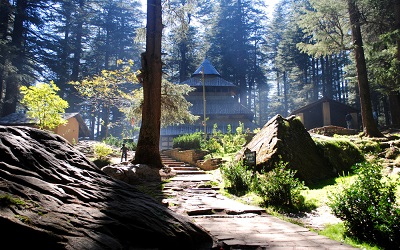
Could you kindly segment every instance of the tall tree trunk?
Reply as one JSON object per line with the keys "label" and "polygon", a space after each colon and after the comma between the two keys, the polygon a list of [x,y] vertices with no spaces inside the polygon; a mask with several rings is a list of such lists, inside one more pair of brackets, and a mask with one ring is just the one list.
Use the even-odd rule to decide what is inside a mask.
{"label": "tall tree trunk", "polygon": [[[79,81],[80,77],[80,73],[82,52],[82,44],[83,30],[85,15],[84,11],[85,7],[85,0],[79,0],[79,5],[77,11],[76,23],[76,27],[74,27],[76,35],[75,34],[74,48],[72,52],[73,53],[72,68],[71,77],[70,81]],[[79,112],[79,105],[78,105],[81,101],[81,99],[75,88],[71,88],[71,92],[69,98],[69,108],[67,108],[67,112]]]}
{"label": "tall tree trunk", "polygon": [[179,48],[180,57],[179,70],[179,81],[182,82],[188,77],[188,72],[187,64],[188,66],[187,51],[187,40],[185,37],[179,44],[178,48]]}
{"label": "tall tree trunk", "polygon": [[154,167],[161,168],[162,164],[159,150],[160,134],[161,102],[161,90],[162,68],[161,54],[162,22],[162,17],[161,0],[147,0],[147,16],[146,39],[146,52],[142,54],[142,60],[143,90],[144,98],[142,110],[142,124],[140,130],[138,143],[134,161],[136,163],[146,164]]}
{"label": "tall tree trunk", "polygon": [[325,79],[326,89],[325,87],[326,93],[326,97],[333,99],[333,86],[332,79],[333,81],[332,70],[332,60],[331,56],[326,56],[325,71],[326,76]]}
{"label": "tall tree trunk", "polygon": [[84,16],[84,0],[80,0],[79,2],[79,6],[77,12],[77,24],[75,28],[76,35],[75,40],[75,44],[73,54],[74,55],[72,68],[71,79],[73,81],[77,81],[79,80],[80,68],[80,63],[82,52],[82,43]]}
{"label": "tall tree trunk", "polygon": [[289,105],[288,92],[289,88],[287,78],[287,73],[285,70],[283,73],[283,87],[284,103],[284,111],[283,115],[286,116],[288,115]]}
{"label": "tall tree trunk", "polygon": [[317,76],[317,69],[318,59],[315,59],[315,57],[312,57],[312,66],[311,64],[312,72],[312,84],[313,88],[312,101],[317,101],[319,96],[318,97],[319,92]]}
{"label": "tall tree trunk", "polygon": [[[15,54],[12,63],[17,69],[17,74],[22,75],[23,73],[23,65],[25,60],[24,47],[24,32],[25,34],[24,25],[25,20],[26,22],[27,16],[26,12],[28,5],[28,0],[18,0],[16,4],[16,12],[13,25],[13,29],[11,37],[12,39],[11,45],[15,48]],[[8,115],[12,113],[16,112],[17,100],[18,102],[19,84],[18,77],[8,77],[6,81],[6,90],[4,101],[3,112],[2,112],[4,116]]]}
{"label": "tall tree trunk", "polygon": [[[391,112],[392,126],[396,127],[400,127],[400,96],[399,91],[392,91],[389,95],[389,103]],[[394,5],[395,19],[395,27],[399,32],[400,28],[400,0],[393,0]],[[400,39],[398,39],[397,42],[397,59],[400,63]],[[400,87],[400,76],[398,76],[396,80],[396,85]]]}
{"label": "tall tree trunk", "polygon": [[3,98],[4,88],[5,84],[4,84],[6,76],[7,75],[9,70],[8,67],[9,67],[8,62],[9,58],[8,45],[6,48],[9,25],[11,12],[11,6],[8,0],[1,0],[0,3],[0,40],[5,42],[0,50],[0,52],[2,56],[0,56],[0,118],[2,115],[3,105]]}
{"label": "tall tree trunk", "polygon": [[373,137],[383,137],[383,134],[379,131],[375,122],[373,118],[371,101],[369,84],[368,81],[366,64],[363,47],[362,37],[360,25],[360,14],[357,6],[355,2],[357,0],[348,0],[348,9],[350,20],[352,36],[355,57],[359,91],[361,108],[361,112],[363,127],[364,132],[366,136]]}
{"label": "tall tree trunk", "polygon": [[326,79],[327,75],[325,69],[325,58],[327,57],[322,57],[320,58],[321,68],[321,76],[322,96],[325,97],[327,96],[326,91]]}

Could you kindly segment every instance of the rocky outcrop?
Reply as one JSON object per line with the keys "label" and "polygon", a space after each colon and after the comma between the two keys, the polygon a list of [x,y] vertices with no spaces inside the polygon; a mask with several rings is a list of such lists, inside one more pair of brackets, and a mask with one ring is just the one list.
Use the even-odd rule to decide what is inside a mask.
{"label": "rocky outcrop", "polygon": [[311,184],[317,181],[331,177],[336,174],[334,170],[318,151],[316,146],[310,135],[306,130],[300,120],[295,118],[295,115],[284,119],[281,115],[277,115],[266,123],[260,132],[256,134],[253,138],[236,156],[236,160],[241,160],[245,159],[245,152],[255,151],[256,155],[256,168],[259,172],[262,168],[267,171],[272,169],[281,161],[288,163],[288,167],[297,171],[297,177],[302,180],[307,184]]}
{"label": "rocky outcrop", "polygon": [[168,179],[174,176],[175,174],[171,172],[171,169],[167,167],[160,169],[151,167],[147,165],[141,164],[133,164],[130,162],[126,162],[118,164],[111,164],[101,168],[101,170],[113,178],[123,181],[130,184],[140,184],[146,182],[160,182]]}
{"label": "rocky outcrop", "polygon": [[83,155],[66,142],[62,137],[36,129],[24,127],[8,127],[0,126],[0,218],[2,245],[7,245],[14,249],[91,249],[201,249],[211,249],[212,238],[200,228],[184,217],[176,214],[155,200],[139,191],[132,185],[113,179],[100,170]]}

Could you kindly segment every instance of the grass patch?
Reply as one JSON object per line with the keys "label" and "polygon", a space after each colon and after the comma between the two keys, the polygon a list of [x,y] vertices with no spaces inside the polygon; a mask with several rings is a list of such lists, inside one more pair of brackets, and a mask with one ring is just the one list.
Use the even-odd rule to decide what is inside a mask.
{"label": "grass patch", "polygon": [[317,207],[319,207],[323,205],[326,205],[328,201],[331,194],[337,190],[337,186],[338,184],[349,183],[353,181],[355,177],[354,175],[350,175],[348,176],[343,176],[322,181],[312,186],[310,186],[308,190],[302,190],[301,193],[305,200],[305,203],[309,203],[313,204]]}
{"label": "grass patch", "polygon": [[327,225],[324,230],[318,232],[318,234],[323,235],[327,237],[336,241],[342,242],[351,246],[367,250],[379,250],[383,248],[381,248],[376,246],[372,246],[367,243],[361,243],[357,240],[353,238],[349,237],[346,236],[345,228],[343,223],[339,223],[335,224]]}

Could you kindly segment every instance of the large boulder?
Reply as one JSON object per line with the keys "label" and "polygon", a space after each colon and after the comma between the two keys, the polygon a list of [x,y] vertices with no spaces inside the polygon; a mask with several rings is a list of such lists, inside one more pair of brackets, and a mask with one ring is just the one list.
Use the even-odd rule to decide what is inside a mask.
{"label": "large boulder", "polygon": [[139,191],[133,186],[121,181],[115,180],[100,170],[83,155],[66,142],[62,137],[36,129],[25,127],[8,127],[0,126],[0,218],[2,246],[9,246],[13,249],[93,249],[210,249],[212,245],[212,238],[200,228],[186,218],[173,212],[149,196]]}
{"label": "large boulder", "polygon": [[334,170],[318,151],[316,145],[310,135],[304,127],[301,121],[293,116],[284,119],[281,115],[276,115],[264,125],[260,132],[256,134],[253,138],[236,156],[236,160],[246,160],[245,153],[252,151],[256,153],[256,170],[260,171],[263,170],[268,171],[274,168],[279,161],[287,162],[290,169],[297,170],[297,177],[302,180],[308,185],[327,178],[332,177],[336,174]]}

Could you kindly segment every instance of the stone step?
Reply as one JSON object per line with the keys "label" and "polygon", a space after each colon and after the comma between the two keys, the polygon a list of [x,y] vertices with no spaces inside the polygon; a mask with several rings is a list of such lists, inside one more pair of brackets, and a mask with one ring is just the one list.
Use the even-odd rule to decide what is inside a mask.
{"label": "stone step", "polygon": [[184,163],[163,163],[163,164],[168,166],[171,167],[180,167],[191,166]]}
{"label": "stone step", "polygon": [[185,170],[171,170],[173,171],[178,175],[192,175],[207,174],[203,171],[201,171],[195,170],[197,171]]}
{"label": "stone step", "polygon": [[168,166],[174,170],[188,170],[195,171],[199,171],[197,167],[185,166]]}

